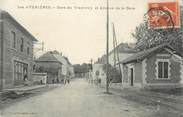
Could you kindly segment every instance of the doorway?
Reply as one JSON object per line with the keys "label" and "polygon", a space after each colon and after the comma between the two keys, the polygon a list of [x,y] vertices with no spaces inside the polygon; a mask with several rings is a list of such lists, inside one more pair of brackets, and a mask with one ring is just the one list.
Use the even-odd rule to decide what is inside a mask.
{"label": "doorway", "polygon": [[14,69],[13,73],[14,81],[14,85],[20,85],[24,84],[24,81],[27,80],[28,80],[28,64],[18,61],[14,61],[13,71]]}
{"label": "doorway", "polygon": [[134,68],[130,68],[130,86],[134,86]]}

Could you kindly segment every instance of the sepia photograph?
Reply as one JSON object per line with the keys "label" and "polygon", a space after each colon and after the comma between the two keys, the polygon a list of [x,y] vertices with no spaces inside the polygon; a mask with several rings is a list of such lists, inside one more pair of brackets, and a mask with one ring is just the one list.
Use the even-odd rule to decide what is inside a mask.
{"label": "sepia photograph", "polygon": [[183,117],[183,0],[84,0],[0,0],[0,117]]}

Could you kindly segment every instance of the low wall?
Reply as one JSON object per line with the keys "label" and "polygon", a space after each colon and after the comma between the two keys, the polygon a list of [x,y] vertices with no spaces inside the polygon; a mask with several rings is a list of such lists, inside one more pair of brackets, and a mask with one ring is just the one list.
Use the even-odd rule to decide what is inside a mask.
{"label": "low wall", "polygon": [[34,73],[32,74],[33,78],[32,77],[33,80],[33,84],[46,84],[47,82],[47,73]]}

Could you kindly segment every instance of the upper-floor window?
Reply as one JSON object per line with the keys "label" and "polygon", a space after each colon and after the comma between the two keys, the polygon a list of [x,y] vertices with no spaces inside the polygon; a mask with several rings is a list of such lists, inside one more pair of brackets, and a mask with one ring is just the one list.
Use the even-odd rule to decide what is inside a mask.
{"label": "upper-floor window", "polygon": [[27,47],[27,52],[28,56],[30,53],[30,49],[31,48]]}
{"label": "upper-floor window", "polygon": [[12,47],[15,48],[16,48],[16,33],[12,31],[11,34],[12,32]]}
{"label": "upper-floor window", "polygon": [[23,52],[24,46],[24,40],[25,39],[21,38],[20,51]]}

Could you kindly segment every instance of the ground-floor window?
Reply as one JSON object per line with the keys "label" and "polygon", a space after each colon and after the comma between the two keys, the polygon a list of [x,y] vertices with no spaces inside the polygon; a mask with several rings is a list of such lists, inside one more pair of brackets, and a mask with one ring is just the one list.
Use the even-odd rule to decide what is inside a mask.
{"label": "ground-floor window", "polygon": [[158,75],[157,74],[159,80],[160,79],[168,79],[169,77],[169,73],[170,75],[169,70],[170,69],[169,66],[170,66],[169,63],[170,65],[169,61],[167,61],[163,60],[165,61],[161,60],[157,62],[157,67],[158,67],[157,71]]}
{"label": "ground-floor window", "polygon": [[28,64],[22,62],[16,61],[14,61],[14,84],[17,85],[21,84],[26,80],[28,79]]}

